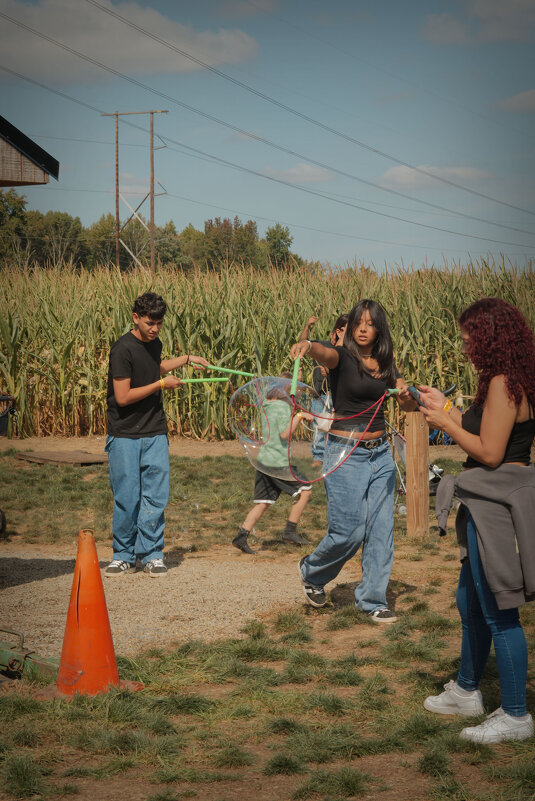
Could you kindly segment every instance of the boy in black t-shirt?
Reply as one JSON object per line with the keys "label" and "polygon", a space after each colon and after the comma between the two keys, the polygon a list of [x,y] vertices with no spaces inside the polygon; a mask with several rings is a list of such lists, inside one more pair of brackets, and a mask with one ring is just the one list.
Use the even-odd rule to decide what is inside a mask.
{"label": "boy in black t-shirt", "polygon": [[134,328],[115,342],[110,351],[107,398],[107,431],[106,450],[109,456],[109,477],[114,498],[113,521],[113,558],[103,574],[109,578],[136,570],[136,556],[141,559],[145,572],[156,578],[167,573],[163,558],[164,534],[164,511],[169,499],[169,462],[167,426],[162,399],[163,389],[176,389],[181,383],[179,378],[167,373],[189,364],[201,367],[209,364],[204,358],[190,354],[161,361],[162,343],[158,336],[167,308],[165,300],[151,291],[137,298],[133,306]]}

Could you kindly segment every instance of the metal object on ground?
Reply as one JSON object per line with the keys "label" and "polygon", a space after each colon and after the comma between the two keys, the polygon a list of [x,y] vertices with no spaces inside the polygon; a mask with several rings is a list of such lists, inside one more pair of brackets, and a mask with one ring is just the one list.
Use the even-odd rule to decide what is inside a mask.
{"label": "metal object on ground", "polygon": [[0,640],[0,672],[6,673],[11,678],[19,678],[26,677],[35,678],[40,677],[55,680],[59,669],[59,659],[42,657],[33,650],[24,647],[24,635],[16,631],[0,628],[0,634],[7,634],[17,638],[17,643],[13,644],[8,641]]}

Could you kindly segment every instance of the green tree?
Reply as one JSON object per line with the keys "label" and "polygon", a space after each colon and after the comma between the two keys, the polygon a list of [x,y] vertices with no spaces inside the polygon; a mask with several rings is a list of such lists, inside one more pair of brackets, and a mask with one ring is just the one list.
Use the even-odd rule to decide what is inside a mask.
{"label": "green tree", "polygon": [[108,266],[115,263],[116,256],[115,245],[115,218],[113,214],[109,213],[101,216],[99,220],[88,227],[85,232],[88,251],[88,259],[87,266],[92,267],[97,265]]}
{"label": "green tree", "polygon": [[26,198],[17,194],[13,189],[5,191],[0,191],[0,265],[5,266],[15,263],[20,264],[18,256],[24,249],[26,245]]}
{"label": "green tree", "polygon": [[274,265],[281,265],[288,262],[291,256],[290,248],[293,242],[293,238],[288,227],[278,223],[273,226],[267,228],[265,238],[267,246],[269,259]]}

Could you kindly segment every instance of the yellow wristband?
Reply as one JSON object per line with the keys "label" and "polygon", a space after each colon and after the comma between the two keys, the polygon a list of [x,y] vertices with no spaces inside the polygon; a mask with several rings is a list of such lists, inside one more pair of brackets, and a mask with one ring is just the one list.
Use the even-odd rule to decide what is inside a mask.
{"label": "yellow wristband", "polygon": [[453,405],[450,399],[448,398],[446,401],[446,402],[443,407],[443,410],[447,413],[449,413]]}
{"label": "yellow wristband", "polygon": [[295,416],[295,417],[297,417],[295,418],[300,420],[302,418],[302,414],[301,412],[297,412]]}
{"label": "yellow wristband", "polygon": [[161,376],[159,380],[160,382],[161,390],[165,389],[164,380]]}

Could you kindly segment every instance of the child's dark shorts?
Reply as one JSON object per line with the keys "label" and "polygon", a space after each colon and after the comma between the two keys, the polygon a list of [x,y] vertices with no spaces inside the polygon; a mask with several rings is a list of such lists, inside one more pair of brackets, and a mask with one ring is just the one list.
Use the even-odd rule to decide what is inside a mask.
{"label": "child's dark shorts", "polygon": [[257,470],[255,476],[255,481],[253,502],[272,504],[276,502],[282,492],[296,498],[303,492],[312,488],[310,484],[305,484],[295,481],[274,477],[261,472]]}

